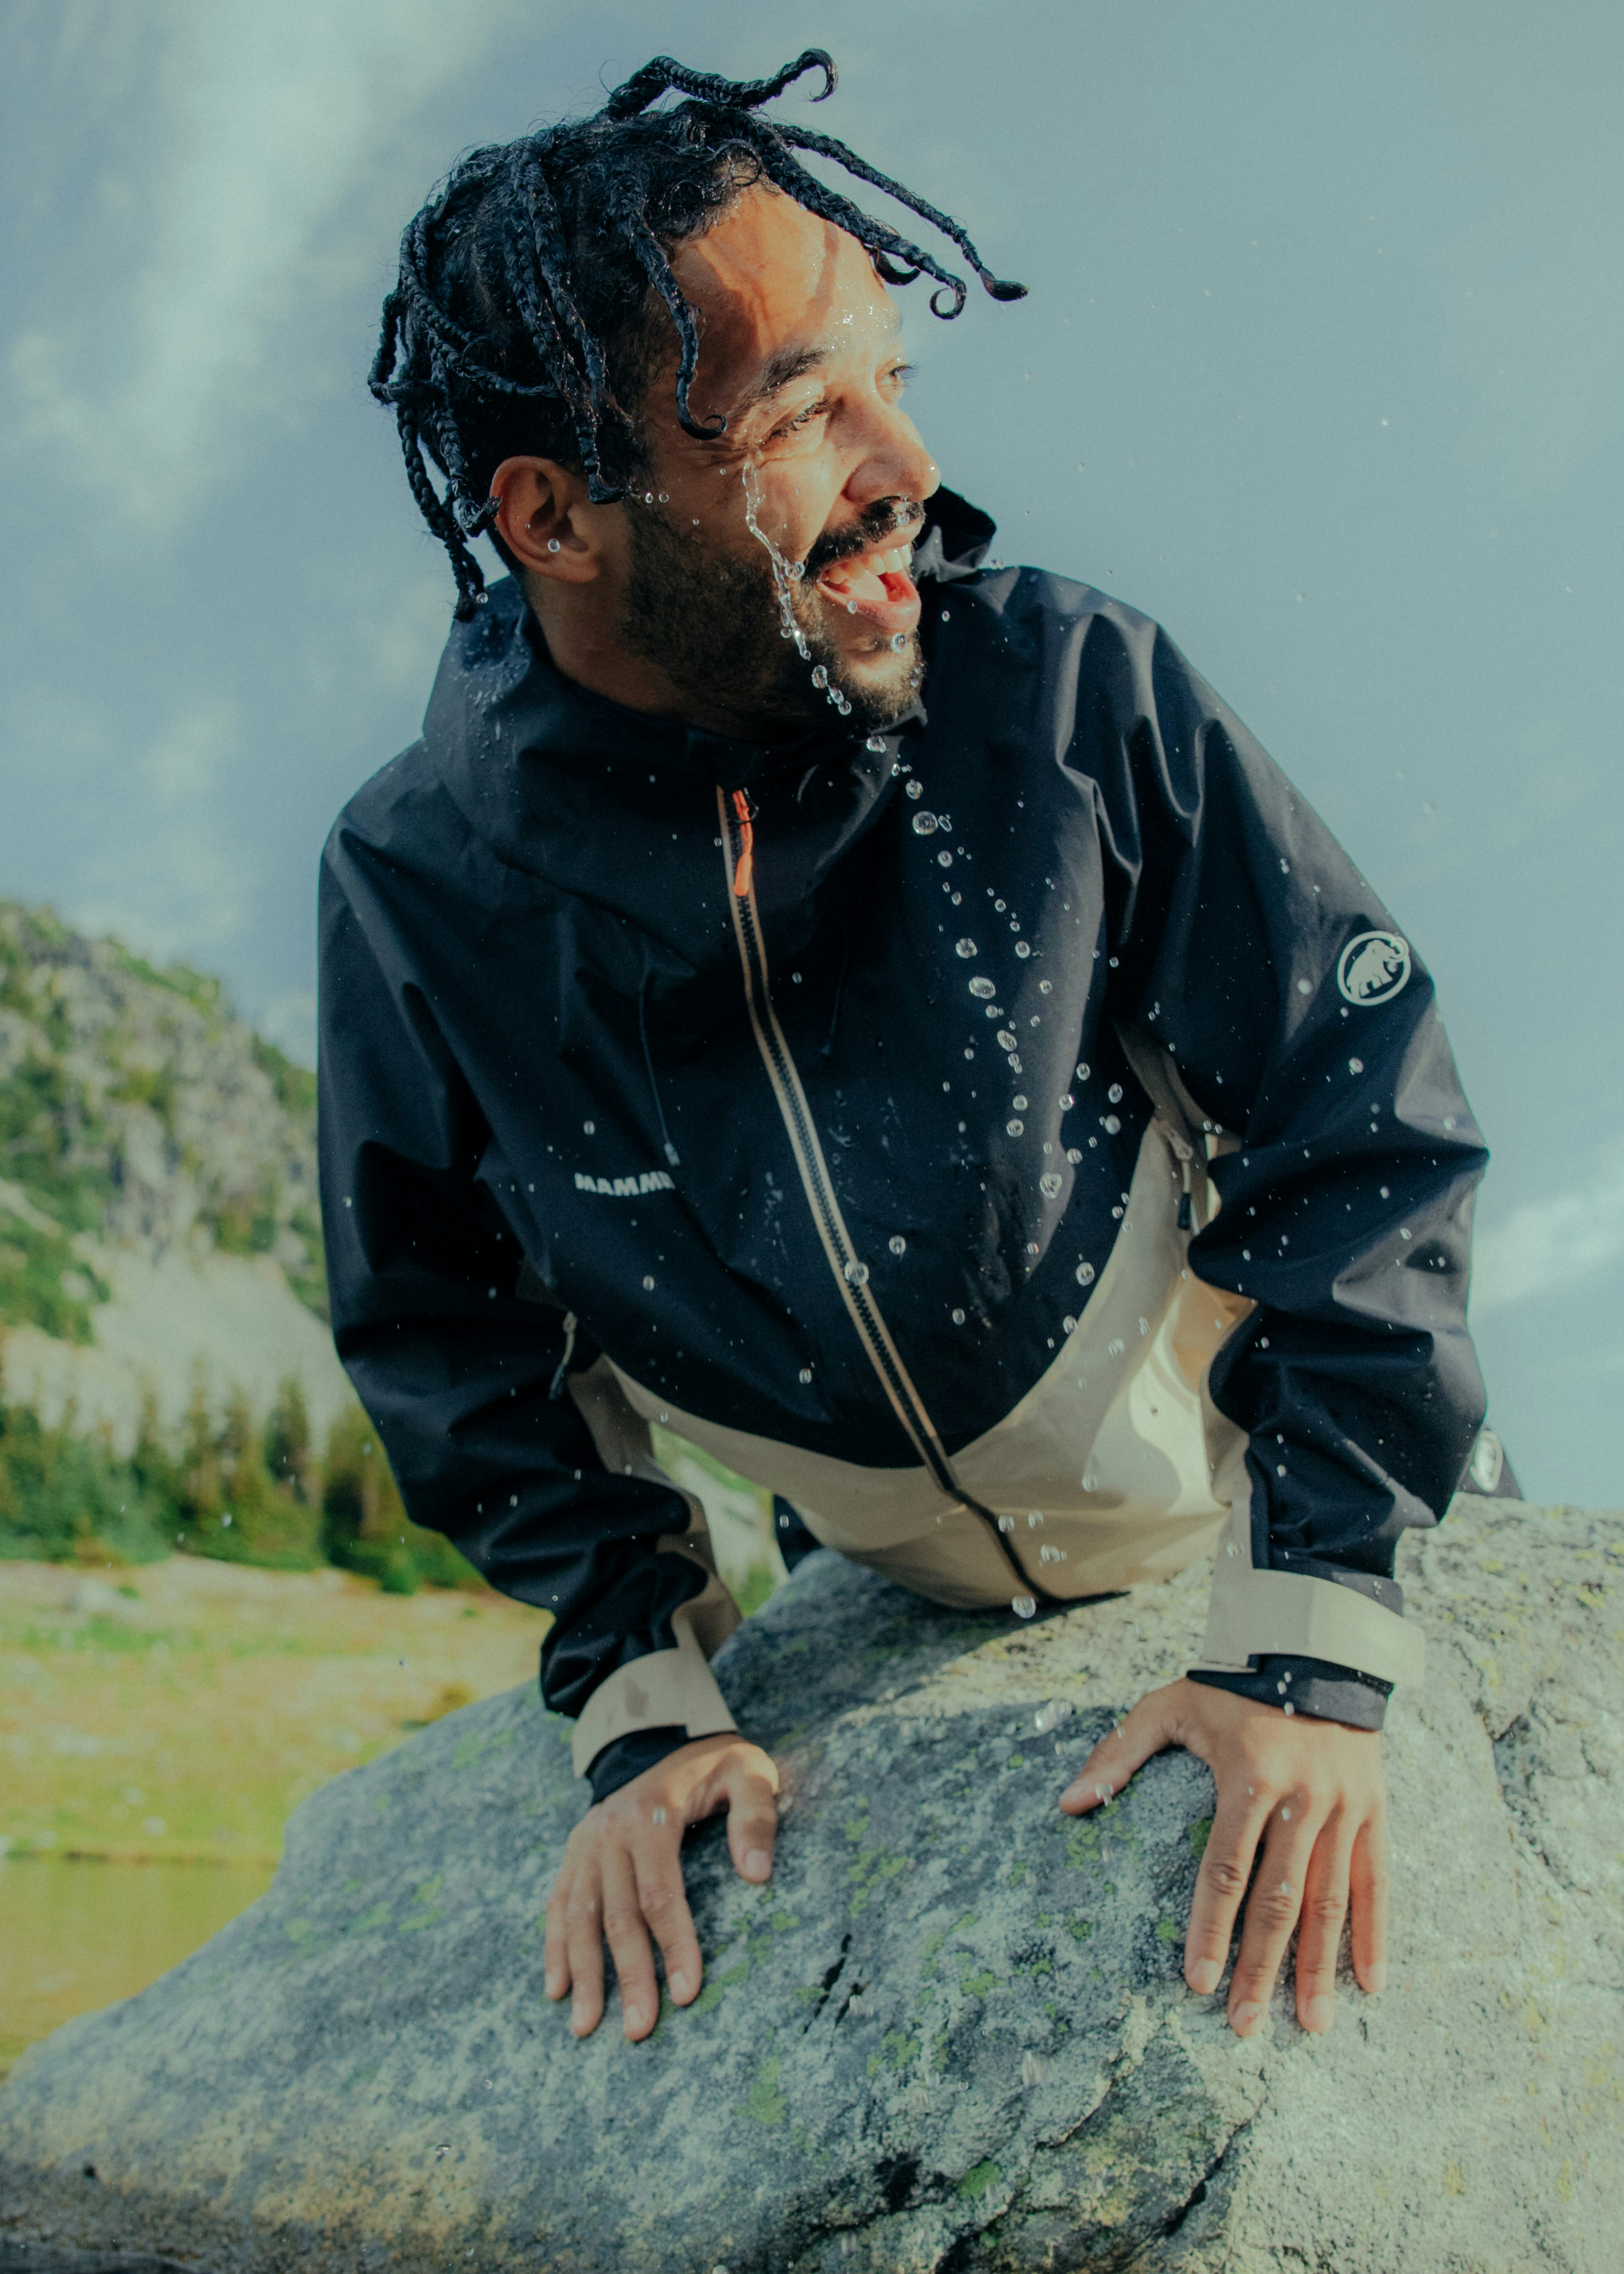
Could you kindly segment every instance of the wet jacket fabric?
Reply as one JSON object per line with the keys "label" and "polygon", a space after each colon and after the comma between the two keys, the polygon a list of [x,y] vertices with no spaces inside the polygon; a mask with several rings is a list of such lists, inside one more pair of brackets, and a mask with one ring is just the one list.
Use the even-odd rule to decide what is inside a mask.
{"label": "wet jacket fabric", "polygon": [[920,708],[891,732],[866,738],[839,720],[778,747],[733,742],[620,709],[561,676],[511,579],[449,640],[419,741],[360,790],[333,830],[322,870],[320,1135],[335,1340],[417,1521],[443,1530],[496,1587],[555,1615],[542,1653],[545,1698],[577,1721],[577,1765],[600,1793],[687,1737],[732,1726],[706,1662],[737,1616],[710,1563],[702,1515],[655,1461],[649,1425],[661,1420],[793,1503],[817,1538],[942,1601],[1033,1608],[1156,1577],[1218,1550],[1201,1678],[1297,1710],[1377,1727],[1392,1683],[1419,1678],[1420,1645],[1391,1575],[1399,1533],[1441,1516],[1473,1448],[1484,1397],[1464,1321],[1471,1195],[1485,1161],[1418,954],[1289,782],[1151,620],[1083,584],[987,561],[991,523],[944,492],[920,553],[927,670]]}

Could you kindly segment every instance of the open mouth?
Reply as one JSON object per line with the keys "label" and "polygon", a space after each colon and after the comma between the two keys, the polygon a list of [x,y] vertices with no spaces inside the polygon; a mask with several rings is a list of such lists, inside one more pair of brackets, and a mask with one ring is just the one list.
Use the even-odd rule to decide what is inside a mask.
{"label": "open mouth", "polygon": [[912,543],[893,543],[831,562],[816,578],[816,589],[830,606],[851,615],[887,636],[911,631],[917,624],[921,611],[921,596],[911,575]]}

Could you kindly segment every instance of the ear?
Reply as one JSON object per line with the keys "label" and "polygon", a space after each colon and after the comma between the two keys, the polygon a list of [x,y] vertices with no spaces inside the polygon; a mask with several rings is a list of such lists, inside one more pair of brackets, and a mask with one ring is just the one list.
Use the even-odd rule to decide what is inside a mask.
{"label": "ear", "polygon": [[584,478],[549,459],[516,456],[502,462],[492,477],[491,492],[500,502],[494,526],[506,548],[524,571],[569,584],[586,584],[597,579],[605,569],[606,530],[602,517],[616,508],[592,505]]}

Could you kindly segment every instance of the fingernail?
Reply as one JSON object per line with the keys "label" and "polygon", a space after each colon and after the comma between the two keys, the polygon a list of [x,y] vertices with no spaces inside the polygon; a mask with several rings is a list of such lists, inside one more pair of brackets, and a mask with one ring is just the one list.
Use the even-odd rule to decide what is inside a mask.
{"label": "fingernail", "polygon": [[562,1996],[566,1985],[561,1976],[554,1972],[549,1972],[545,1977],[545,1992],[549,1999],[555,1999]]}
{"label": "fingernail", "polygon": [[758,1849],[747,1853],[744,1863],[744,1876],[756,1881],[764,1881],[770,1875],[772,1859],[767,1851]]}
{"label": "fingernail", "polygon": [[673,2000],[680,2003],[689,1996],[691,1985],[690,1978],[685,1972],[680,1971],[669,1977],[668,1984]]}
{"label": "fingernail", "polygon": [[632,2005],[624,2009],[624,2029],[628,2037],[640,2034],[647,2026],[647,2016],[643,2008],[637,2005]]}
{"label": "fingernail", "polygon": [[586,2034],[590,2026],[587,2018],[586,2008],[578,2003],[572,2005],[571,2018],[571,2029],[578,2036]]}
{"label": "fingernail", "polygon": [[1312,2033],[1325,2033],[1332,2028],[1334,2016],[1334,2004],[1330,1994],[1320,1993],[1309,1999],[1304,2016],[1304,2025]]}
{"label": "fingernail", "polygon": [[1386,1962],[1372,1966],[1367,1969],[1363,1986],[1367,1994],[1374,1995],[1382,1992],[1387,1987],[1388,1971]]}
{"label": "fingernail", "polygon": [[1259,2004],[1251,2001],[1243,2001],[1235,2007],[1230,2017],[1232,2027],[1238,2035],[1250,2035],[1257,2029],[1262,2019],[1263,2009]]}
{"label": "fingernail", "polygon": [[1221,1967],[1217,1961],[1208,1958],[1193,1961],[1187,1969],[1187,1979],[1192,1989],[1199,1994],[1210,1995],[1215,1989],[1220,1979]]}

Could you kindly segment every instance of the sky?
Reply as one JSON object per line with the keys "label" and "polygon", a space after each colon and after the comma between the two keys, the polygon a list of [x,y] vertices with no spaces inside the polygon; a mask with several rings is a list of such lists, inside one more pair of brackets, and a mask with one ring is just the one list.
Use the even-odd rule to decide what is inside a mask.
{"label": "sky", "polygon": [[563,5],[518,0],[0,0],[0,892],[225,976],[237,1005],[297,1056],[312,1048],[314,871],[323,836],[350,792],[415,734],[450,615],[449,574],[407,495],[391,424],[363,385],[402,227],[460,151],[585,109],[653,54],[756,77],[816,42],[835,53],[843,82],[815,121],[959,217],[1030,298],[940,325],[905,291],[917,419],[946,479],[998,517],[1001,553],[1086,579],[1154,614],[1319,808],[1430,964],[1493,1163],[1480,1201],[1472,1317],[1498,1425],[1530,1497],[1624,1502],[1624,911],[1618,701],[1624,514],[1624,12],[1611,0],[1534,10],[1504,0],[1004,0]]}

